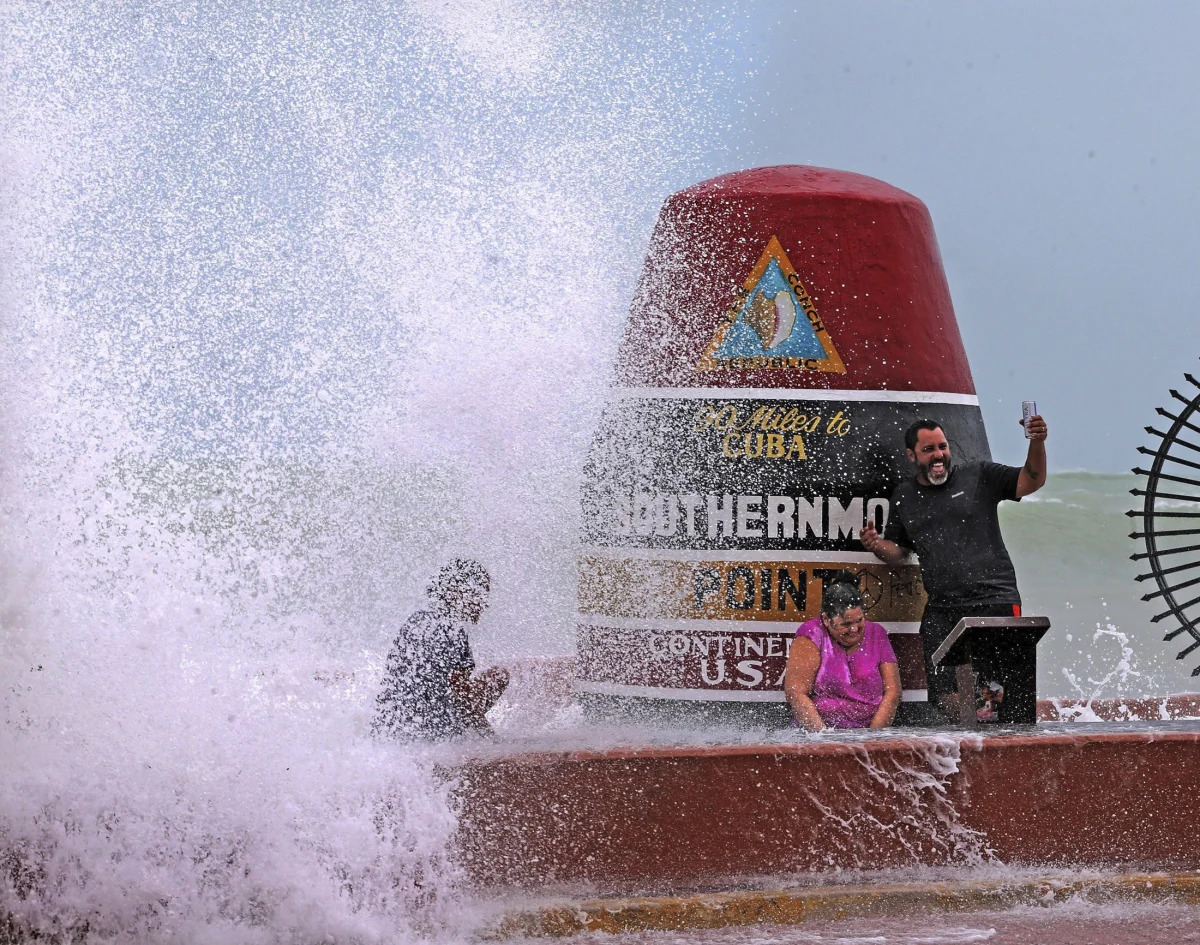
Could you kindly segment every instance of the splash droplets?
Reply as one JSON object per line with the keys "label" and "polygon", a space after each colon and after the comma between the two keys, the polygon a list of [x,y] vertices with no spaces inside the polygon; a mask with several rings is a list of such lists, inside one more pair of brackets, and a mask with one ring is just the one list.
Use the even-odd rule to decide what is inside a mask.
{"label": "splash droplets", "polygon": [[279,5],[180,2],[141,8],[82,3],[6,7],[0,91],[3,392],[0,452],[3,576],[0,622],[0,797],[0,902],[42,932],[78,929],[145,940],[179,934],[191,941],[392,940],[445,924],[455,898],[450,790],[419,756],[362,738],[391,630],[440,556],[466,548],[494,567],[497,605],[476,652],[565,650],[570,624],[577,475],[652,212],[716,139],[715,66],[731,27],[726,13],[617,2],[596,9],[546,2]]}

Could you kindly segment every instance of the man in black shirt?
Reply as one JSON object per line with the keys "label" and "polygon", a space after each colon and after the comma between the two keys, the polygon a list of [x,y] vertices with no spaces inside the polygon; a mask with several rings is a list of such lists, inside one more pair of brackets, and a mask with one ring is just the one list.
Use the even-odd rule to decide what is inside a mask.
{"label": "man in black shirt", "polygon": [[508,686],[509,674],[497,667],[476,675],[466,625],[477,623],[486,605],[491,583],[487,571],[474,560],[457,559],[443,567],[426,590],[432,606],[407,618],[388,654],[382,690],[377,697],[372,733],[403,738],[438,739],[457,737],[468,732],[487,735],[492,729],[484,716]]}
{"label": "man in black shirt", "polygon": [[881,536],[870,521],[861,533],[862,545],[886,563],[898,564],[914,549],[918,554],[928,599],[921,623],[929,703],[944,711],[947,697],[956,690],[953,667],[932,667],[931,656],[962,617],[1019,616],[1021,604],[1014,569],[1000,533],[997,512],[999,501],[1017,500],[1038,490],[1046,482],[1046,425],[1040,415],[1028,420],[1029,447],[1025,464],[1021,468],[981,462],[954,467],[946,437],[938,422],[921,420],[909,427],[905,437],[907,457],[916,467],[915,477],[898,485],[892,495],[885,533]]}

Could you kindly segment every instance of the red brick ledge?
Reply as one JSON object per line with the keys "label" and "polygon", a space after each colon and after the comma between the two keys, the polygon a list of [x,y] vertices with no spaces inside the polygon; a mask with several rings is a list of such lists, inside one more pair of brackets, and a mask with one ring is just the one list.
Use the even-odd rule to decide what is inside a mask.
{"label": "red brick ledge", "polygon": [[1103,721],[1120,721],[1131,720],[1154,721],[1200,718],[1200,693],[1183,693],[1158,698],[1074,700],[1070,699],[1042,699],[1037,701],[1038,721],[1077,721],[1081,714],[1086,718],[1090,715]]}
{"label": "red brick ledge", "polygon": [[1193,834],[1200,817],[1200,727],[1107,731],[1081,725],[1037,733],[899,734],[842,741],[815,739],[789,744],[619,748],[602,751],[533,752],[464,762],[455,769],[460,807],[458,846],[467,875],[480,887],[538,889],[586,882],[612,896],[639,890],[673,892],[734,876],[775,873],[831,874],[839,867],[861,870],[968,865],[979,862],[1033,869],[1085,868],[1108,872],[1200,870],[1200,847]]}

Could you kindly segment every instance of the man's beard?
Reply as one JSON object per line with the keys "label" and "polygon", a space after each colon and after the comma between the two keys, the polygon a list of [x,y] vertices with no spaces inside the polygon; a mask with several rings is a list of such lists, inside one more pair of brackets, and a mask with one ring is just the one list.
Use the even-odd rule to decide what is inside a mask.
{"label": "man's beard", "polygon": [[945,483],[948,478],[951,468],[951,462],[948,457],[943,460],[944,466],[941,471],[936,473],[932,470],[933,462],[928,465],[922,467],[923,475],[931,485],[941,485]]}

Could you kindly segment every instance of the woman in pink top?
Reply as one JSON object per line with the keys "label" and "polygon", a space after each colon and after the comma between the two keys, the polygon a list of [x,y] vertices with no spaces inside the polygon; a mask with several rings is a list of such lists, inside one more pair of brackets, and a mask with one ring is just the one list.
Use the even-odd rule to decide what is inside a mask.
{"label": "woman in pink top", "polygon": [[881,728],[892,724],[900,699],[900,681],[896,658],[885,629],[879,624],[865,620],[862,599],[857,586],[857,575],[842,571],[824,586],[820,616],[799,626],[790,652],[783,686],[797,724],[813,732],[827,728]]}

